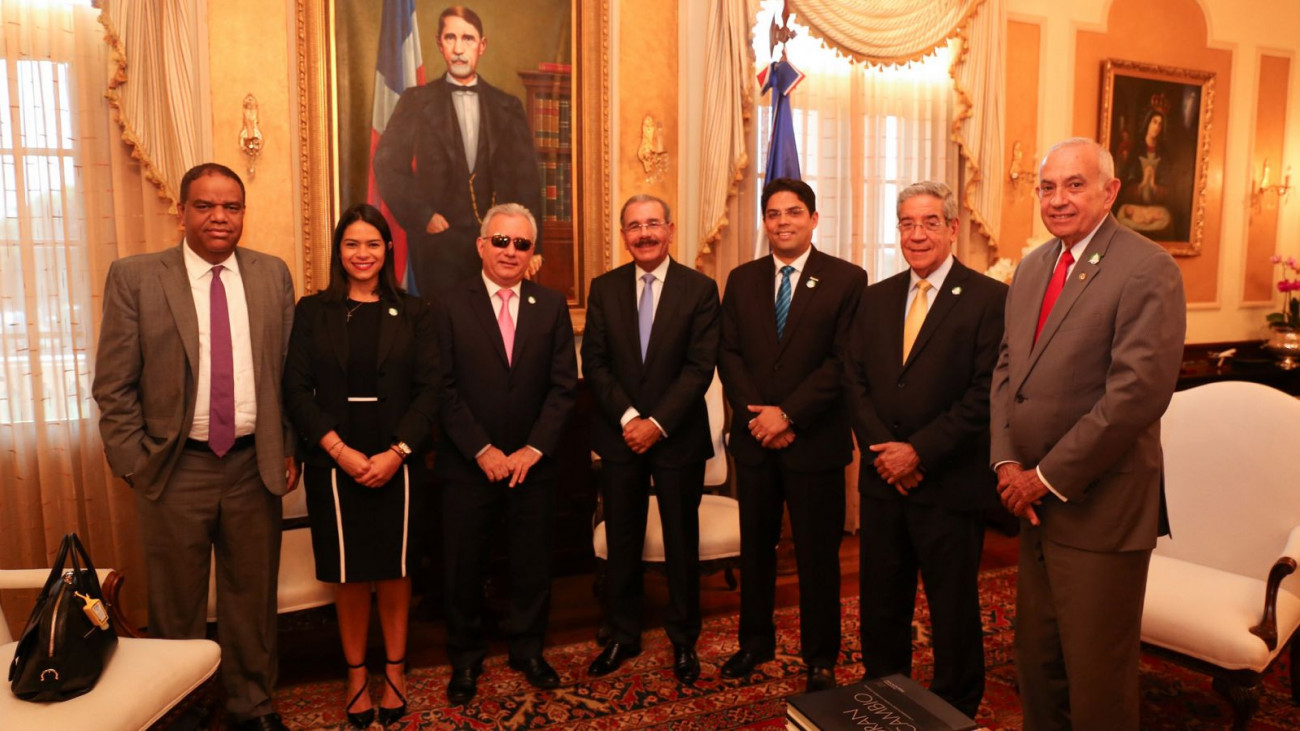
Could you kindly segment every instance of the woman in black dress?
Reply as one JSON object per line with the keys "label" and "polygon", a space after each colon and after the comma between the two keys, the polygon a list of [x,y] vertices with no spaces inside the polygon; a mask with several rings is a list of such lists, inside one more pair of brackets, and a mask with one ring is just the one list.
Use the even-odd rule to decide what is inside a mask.
{"label": "woman in black dress", "polygon": [[397,287],[391,236],[383,216],[372,206],[360,203],[344,212],[334,233],[329,284],[324,291],[302,298],[297,305],[284,378],[285,407],[299,436],[317,579],[336,584],[335,600],[343,649],[348,666],[346,711],[349,722],[362,729],[376,718],[364,662],[373,585],[386,652],[385,689],[379,705],[379,720],[387,726],[405,715],[405,653],[411,592],[410,563],[418,531],[409,530],[426,492],[425,455],[437,409],[437,362],[435,325],[425,303]]}

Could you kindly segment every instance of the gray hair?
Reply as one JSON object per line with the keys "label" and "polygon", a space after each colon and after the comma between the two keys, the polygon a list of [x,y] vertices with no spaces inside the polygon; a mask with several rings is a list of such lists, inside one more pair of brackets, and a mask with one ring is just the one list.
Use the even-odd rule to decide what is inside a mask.
{"label": "gray hair", "polygon": [[623,205],[620,211],[620,227],[625,223],[625,217],[626,211],[630,206],[643,203],[657,203],[661,206],[664,213],[664,222],[667,223],[671,222],[671,211],[667,202],[656,196],[649,194],[638,194],[630,197]]}
{"label": "gray hair", "polygon": [[1115,177],[1115,165],[1113,155],[1107,149],[1091,138],[1083,137],[1072,137],[1053,144],[1048,150],[1040,165],[1040,176],[1042,166],[1051,155],[1061,149],[1073,146],[1085,146],[1094,149],[1097,153],[1100,178],[1100,183],[1104,184]]}
{"label": "gray hair", "polygon": [[945,183],[934,181],[922,181],[911,184],[900,191],[897,198],[896,217],[900,216],[903,203],[912,198],[923,195],[931,196],[942,201],[942,212],[946,222],[951,221],[958,218],[958,204],[954,194]]}
{"label": "gray hair", "polygon": [[516,203],[501,203],[490,208],[482,218],[480,232],[480,236],[487,236],[490,224],[496,216],[511,216],[523,218],[528,222],[532,232],[531,239],[536,243],[538,232],[538,227],[534,215],[523,205]]}

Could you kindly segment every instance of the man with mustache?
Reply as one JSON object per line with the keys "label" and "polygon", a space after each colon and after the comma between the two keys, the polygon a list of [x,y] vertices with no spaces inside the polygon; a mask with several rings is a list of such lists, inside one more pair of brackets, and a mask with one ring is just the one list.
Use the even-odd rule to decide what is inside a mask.
{"label": "man with mustache", "polygon": [[667,202],[651,195],[635,195],[624,204],[621,214],[623,243],[634,261],[592,280],[582,350],[582,370],[599,408],[592,425],[592,449],[603,458],[600,478],[609,549],[604,598],[612,639],[587,670],[591,676],[607,675],[641,650],[642,554],[652,478],[663,531],[669,596],[664,628],[674,647],[674,674],[687,686],[699,677],[700,665],[694,649],[700,630],[699,585],[699,512],[706,461],[713,456],[705,394],[713,379],[719,340],[719,298],[714,280],[673,260],[668,253],[674,230]]}
{"label": "man with mustache", "polygon": [[[489,84],[477,72],[477,64],[488,47],[481,19],[473,10],[463,6],[447,7],[439,17],[438,46],[448,67],[446,75],[402,93],[375,151],[373,171],[382,199],[407,233],[414,288],[425,299],[478,272],[481,267],[475,244],[484,213],[495,204],[509,201],[523,204],[539,221],[542,216],[539,172],[533,141],[521,100]],[[530,276],[541,266],[540,246],[532,258]]]}

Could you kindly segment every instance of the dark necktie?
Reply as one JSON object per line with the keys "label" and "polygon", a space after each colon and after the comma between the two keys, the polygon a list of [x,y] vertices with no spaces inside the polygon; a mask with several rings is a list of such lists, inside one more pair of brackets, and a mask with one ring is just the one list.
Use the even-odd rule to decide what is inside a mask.
{"label": "dark necktie", "polygon": [[654,307],[653,284],[656,278],[651,272],[643,275],[644,286],[638,309],[639,321],[640,351],[644,363],[646,355],[654,317]]}
{"label": "dark necktie", "polygon": [[209,446],[218,457],[224,457],[235,444],[235,406],[232,341],[227,296],[220,275],[225,266],[217,265],[212,268],[212,280],[210,292],[210,361]]}
{"label": "dark necktie", "polygon": [[775,305],[775,311],[778,340],[782,337],[788,314],[791,301],[792,291],[790,276],[795,270],[793,266],[787,265],[782,267],[780,271],[782,278],[778,288]]}
{"label": "dark necktie", "polygon": [[1044,295],[1034,340],[1036,341],[1053,307],[1063,290],[1070,267],[1075,261],[1070,249],[1066,248],[1060,258]]}

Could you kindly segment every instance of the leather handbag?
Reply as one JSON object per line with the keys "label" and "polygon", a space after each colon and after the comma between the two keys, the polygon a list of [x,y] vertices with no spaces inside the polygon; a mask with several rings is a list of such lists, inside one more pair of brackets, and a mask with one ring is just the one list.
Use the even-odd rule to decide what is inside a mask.
{"label": "leather handbag", "polygon": [[94,687],[117,643],[117,635],[111,626],[97,574],[89,557],[75,533],[69,533],[64,538],[50,573],[18,642],[8,676],[15,696],[22,700],[49,702],[66,700],[86,693]]}

